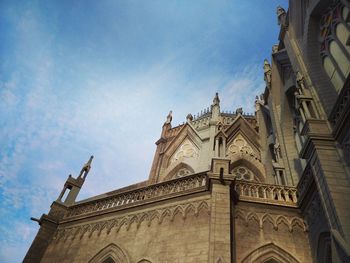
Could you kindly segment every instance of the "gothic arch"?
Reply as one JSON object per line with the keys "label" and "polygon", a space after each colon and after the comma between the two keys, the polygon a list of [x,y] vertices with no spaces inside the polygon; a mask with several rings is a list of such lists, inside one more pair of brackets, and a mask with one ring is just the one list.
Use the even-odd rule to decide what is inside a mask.
{"label": "gothic arch", "polygon": [[241,156],[237,156],[240,158],[232,158],[230,166],[230,173],[235,167],[240,166],[244,166],[246,167],[253,172],[258,182],[265,182],[266,179],[265,170],[264,166],[258,161],[254,160],[248,160],[245,158]]}
{"label": "gothic arch", "polygon": [[181,170],[184,170],[184,175],[182,176],[190,175],[188,174],[192,174],[195,172],[193,168],[188,164],[186,162],[182,162],[180,163],[179,163],[173,167],[170,167],[170,171],[166,171],[166,176],[164,177],[164,181],[165,181],[169,180],[174,179],[177,177],[177,173]]}
{"label": "gothic arch", "polygon": [[135,262],[140,263],[152,263],[152,261],[146,258],[143,258],[137,261]]}
{"label": "gothic arch", "polygon": [[252,262],[257,263],[271,262],[286,263],[298,263],[300,262],[293,257],[293,256],[283,249],[273,243],[269,243],[255,249],[243,259],[242,263],[248,263]]}
{"label": "gothic arch", "polygon": [[99,251],[89,262],[90,263],[103,263],[107,262],[130,263],[128,256],[125,251],[115,244],[113,243],[112,243],[107,246]]}

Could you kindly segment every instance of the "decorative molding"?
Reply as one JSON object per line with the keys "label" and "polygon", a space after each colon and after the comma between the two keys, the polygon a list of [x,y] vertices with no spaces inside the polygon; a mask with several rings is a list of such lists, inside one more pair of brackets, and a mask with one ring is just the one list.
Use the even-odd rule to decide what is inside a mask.
{"label": "decorative molding", "polygon": [[265,213],[261,212],[253,212],[239,208],[235,210],[235,219],[241,219],[247,228],[251,222],[254,221],[258,224],[260,229],[263,229],[264,224],[268,222],[272,224],[275,230],[277,230],[281,224],[285,224],[291,233],[297,226],[301,228],[304,232],[308,232],[308,227],[302,218],[295,216],[290,216],[278,214]]}
{"label": "decorative molding", "polygon": [[191,212],[197,217],[201,210],[207,211],[208,215],[210,212],[210,207],[207,200],[202,200],[200,201],[181,204],[159,209],[117,217],[112,219],[99,221],[82,225],[79,225],[71,227],[59,227],[53,239],[57,242],[64,240],[79,238],[80,239],[87,235],[89,239],[96,231],[98,237],[104,230],[108,235],[114,228],[117,234],[123,226],[128,230],[134,223],[138,229],[142,222],[147,222],[148,228],[154,220],[159,224],[162,224],[166,217],[172,222],[176,215],[180,214],[185,221],[187,217]]}

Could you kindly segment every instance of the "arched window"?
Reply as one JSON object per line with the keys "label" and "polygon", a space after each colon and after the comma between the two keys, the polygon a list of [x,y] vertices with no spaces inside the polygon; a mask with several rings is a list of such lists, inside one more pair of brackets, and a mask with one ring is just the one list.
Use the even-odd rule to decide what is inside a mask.
{"label": "arched window", "polygon": [[348,8],[337,1],[337,3],[331,7],[321,20],[320,31],[321,53],[324,68],[333,85],[338,92],[340,92],[344,85],[345,80],[348,78],[350,71],[350,20],[350,13]]}

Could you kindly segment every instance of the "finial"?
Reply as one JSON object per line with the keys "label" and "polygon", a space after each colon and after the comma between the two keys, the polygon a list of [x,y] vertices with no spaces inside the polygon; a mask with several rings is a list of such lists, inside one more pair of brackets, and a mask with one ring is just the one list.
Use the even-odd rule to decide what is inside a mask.
{"label": "finial", "polygon": [[84,180],[85,179],[91,168],[91,164],[94,157],[95,156],[91,156],[87,163],[85,164],[84,165],[81,170],[79,175],[79,179],[82,175]]}
{"label": "finial", "polygon": [[167,114],[167,119],[165,123],[168,124],[170,124],[172,120],[172,111],[171,109],[168,115]]}
{"label": "finial", "polygon": [[220,101],[218,94],[218,92],[216,92],[216,94],[213,100],[213,107],[215,105],[219,105]]}

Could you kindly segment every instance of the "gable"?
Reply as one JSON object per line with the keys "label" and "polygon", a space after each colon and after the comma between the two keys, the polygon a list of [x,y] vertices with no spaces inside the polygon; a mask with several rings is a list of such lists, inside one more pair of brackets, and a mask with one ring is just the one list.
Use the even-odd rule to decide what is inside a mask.
{"label": "gable", "polygon": [[185,158],[195,158],[199,157],[199,152],[201,145],[202,141],[197,132],[187,123],[178,134],[171,142],[164,151],[164,155],[166,166],[169,166],[169,164],[173,164],[179,162]]}
{"label": "gable", "polygon": [[234,136],[228,145],[226,152],[226,156],[241,155],[248,155],[253,156],[258,159],[260,159],[260,153],[256,146],[251,143],[241,132],[238,132],[235,137]]}
{"label": "gable", "polygon": [[229,127],[225,130],[225,134],[227,137],[227,145],[229,145],[233,140],[239,132],[245,135],[246,140],[250,142],[250,144],[255,146],[255,148],[259,149],[260,145],[259,139],[259,135],[252,127],[249,123],[243,116],[239,115]]}
{"label": "gable", "polygon": [[199,150],[189,138],[185,138],[185,139],[180,145],[175,152],[170,158],[170,165],[174,163],[182,162],[185,158],[195,158],[199,157]]}

